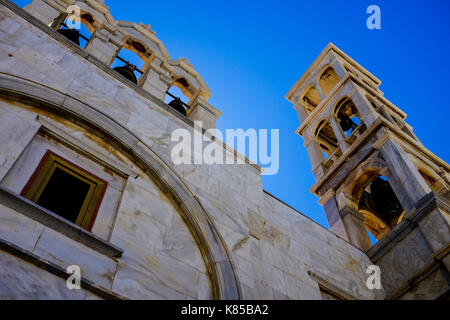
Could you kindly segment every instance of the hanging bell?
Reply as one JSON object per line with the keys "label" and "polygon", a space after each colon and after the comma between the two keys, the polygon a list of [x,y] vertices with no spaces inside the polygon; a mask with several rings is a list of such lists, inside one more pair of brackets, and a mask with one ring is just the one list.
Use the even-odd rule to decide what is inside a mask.
{"label": "hanging bell", "polygon": [[135,74],[134,71],[136,69],[135,66],[132,65],[128,63],[124,66],[112,68],[115,70],[123,76],[131,81],[136,84],[137,84],[137,79]]}
{"label": "hanging bell", "polygon": [[66,38],[79,46],[80,46],[80,34],[78,30],[74,29],[58,29],[57,32],[66,37]]}
{"label": "hanging bell", "polygon": [[176,98],[170,102],[169,105],[170,106],[174,109],[176,110],[185,116],[186,116],[186,110],[180,98]]}
{"label": "hanging bell", "polygon": [[338,114],[338,118],[340,121],[340,125],[343,131],[346,132],[354,129],[358,126],[353,122],[353,120],[341,112],[341,113]]}
{"label": "hanging bell", "polygon": [[371,192],[369,196],[369,206],[375,211],[384,214],[388,218],[394,218],[399,216],[403,211],[403,209],[396,196],[394,192],[388,182],[378,177],[372,182],[370,186]]}

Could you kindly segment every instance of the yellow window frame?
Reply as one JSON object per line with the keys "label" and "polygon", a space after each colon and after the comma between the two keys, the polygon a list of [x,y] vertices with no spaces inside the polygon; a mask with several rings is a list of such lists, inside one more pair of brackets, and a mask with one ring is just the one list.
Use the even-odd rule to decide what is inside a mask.
{"label": "yellow window frame", "polygon": [[36,203],[39,199],[46,187],[55,170],[58,168],[89,185],[89,189],[77,217],[75,224],[76,224],[85,229],[91,230],[98,210],[108,183],[60,156],[48,150],[35,171],[22,192],[22,196]]}

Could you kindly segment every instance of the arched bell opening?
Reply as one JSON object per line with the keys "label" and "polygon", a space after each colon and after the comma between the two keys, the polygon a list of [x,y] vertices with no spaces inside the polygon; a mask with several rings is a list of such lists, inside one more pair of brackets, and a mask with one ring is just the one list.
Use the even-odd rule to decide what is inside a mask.
{"label": "arched bell opening", "polygon": [[309,114],[320,104],[321,100],[319,94],[317,90],[314,86],[310,87],[303,96],[301,100],[303,105],[306,109],[307,113]]}
{"label": "arched bell opening", "polygon": [[334,132],[328,120],[322,120],[315,130],[315,138],[324,156],[325,160],[326,160],[332,155],[336,152],[339,152],[338,147],[338,141]]}
{"label": "arched bell opening", "polygon": [[165,102],[167,104],[171,107],[185,116],[189,107],[188,102],[189,104],[189,98],[185,94],[189,87],[189,83],[183,78],[179,78],[181,79],[177,79],[167,91],[166,93]]}
{"label": "arched bell opening", "polygon": [[404,216],[405,212],[390,184],[385,176],[381,175],[379,171],[371,171],[363,174],[356,180],[353,195],[358,201],[358,210],[360,214],[364,216],[364,225],[369,232],[375,239],[380,240],[384,235],[401,222]]}
{"label": "arched bell opening", "polygon": [[339,81],[339,77],[335,71],[332,67],[328,67],[321,75],[319,78],[319,84],[325,96],[329,94],[332,89],[337,85]]}
{"label": "arched bell opening", "polygon": [[144,73],[148,63],[150,60],[151,53],[141,42],[129,39],[118,53],[116,57],[111,66],[112,68],[124,77],[136,84],[139,84],[139,81]]}
{"label": "arched bell opening", "polygon": [[57,32],[66,37],[66,38],[82,48],[85,48],[88,44],[92,36],[96,29],[96,22],[92,15],[88,13],[81,13],[80,16],[79,24],[77,24],[77,20],[75,15],[66,13],[61,15],[53,22],[52,26]]}
{"label": "arched bell opening", "polygon": [[349,137],[356,128],[361,125],[362,121],[360,119],[360,114],[358,110],[350,98],[343,98],[337,103],[335,110],[335,115],[340,126],[346,137]]}

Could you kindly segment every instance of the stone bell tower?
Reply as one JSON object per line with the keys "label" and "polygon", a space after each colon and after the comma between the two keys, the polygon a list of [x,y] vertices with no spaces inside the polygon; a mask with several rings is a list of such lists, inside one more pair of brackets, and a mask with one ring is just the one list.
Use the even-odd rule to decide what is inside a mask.
{"label": "stone bell tower", "polygon": [[[379,259],[394,247],[409,237],[415,239],[407,250],[419,250],[427,262],[436,260],[436,255],[446,266],[446,271],[450,266],[448,255],[450,237],[449,226],[450,219],[449,212],[449,165],[426,148],[412,131],[412,127],[405,122],[406,114],[386,99],[379,89],[380,81],[335,46],[330,43],[287,94],[286,98],[293,103],[301,124],[296,132],[303,137],[311,162],[316,181],[310,190],[320,198],[319,203],[324,207],[331,231],[368,253],[375,260]],[[379,241],[372,247],[368,231]]]}

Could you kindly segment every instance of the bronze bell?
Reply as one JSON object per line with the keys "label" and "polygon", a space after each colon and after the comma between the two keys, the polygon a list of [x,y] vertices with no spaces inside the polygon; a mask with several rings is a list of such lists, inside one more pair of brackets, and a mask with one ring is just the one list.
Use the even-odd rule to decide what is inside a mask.
{"label": "bronze bell", "polygon": [[396,196],[394,192],[388,182],[378,177],[370,184],[371,192],[368,199],[369,207],[376,212],[384,214],[388,218],[397,217],[404,211]]}
{"label": "bronze bell", "polygon": [[64,36],[69,40],[80,46],[80,34],[78,30],[74,29],[58,29],[57,32]]}
{"label": "bronze bell", "polygon": [[137,79],[135,74],[134,71],[136,68],[136,67],[128,63],[124,66],[112,68],[115,70],[123,76],[131,81],[136,84],[137,84]]}
{"label": "bronze bell", "polygon": [[338,118],[340,121],[340,125],[343,131],[346,132],[354,129],[358,126],[353,122],[353,120],[346,115],[341,112],[338,114]]}
{"label": "bronze bell", "polygon": [[180,98],[176,98],[170,102],[169,105],[170,106],[174,109],[176,110],[185,116],[186,116],[186,110]]}

